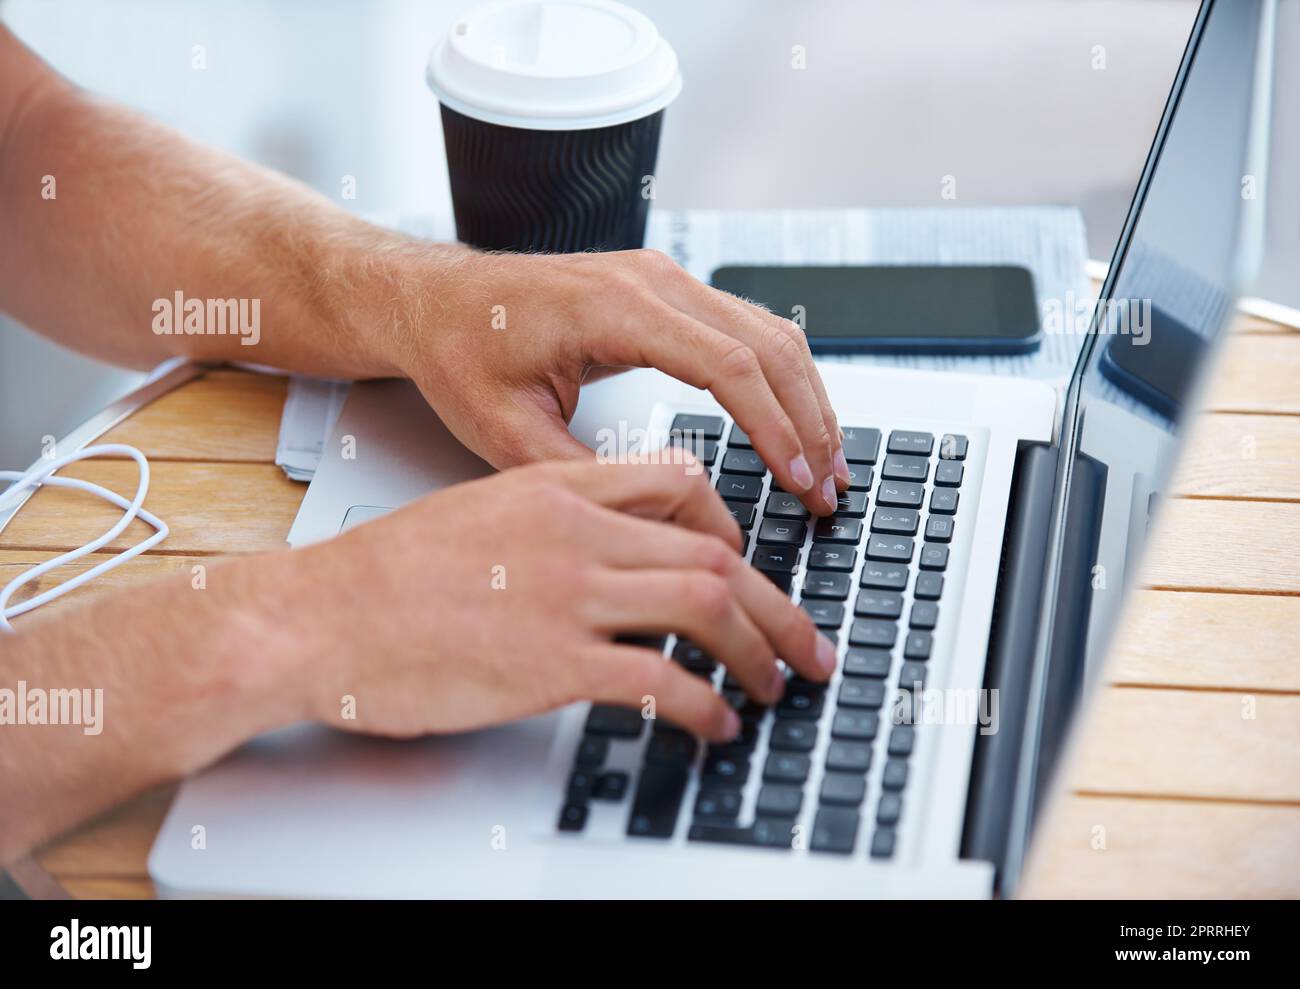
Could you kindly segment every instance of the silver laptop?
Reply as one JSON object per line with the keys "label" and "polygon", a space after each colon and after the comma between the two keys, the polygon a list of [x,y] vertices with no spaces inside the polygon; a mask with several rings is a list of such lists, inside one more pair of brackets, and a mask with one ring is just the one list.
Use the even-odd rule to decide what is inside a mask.
{"label": "silver laptop", "polygon": [[[629,424],[640,424],[649,446],[688,441],[711,467],[714,484],[745,531],[748,560],[790,594],[839,645],[840,668],[827,686],[794,680],[774,708],[754,706],[706,653],[679,637],[652,640],[667,658],[711,682],[740,710],[746,730],[734,744],[712,747],[638,711],[585,704],[497,729],[397,743],[304,726],[261,737],[183,786],[151,853],[149,870],[161,894],[350,897],[985,897],[1013,892],[1033,826],[1086,686],[1105,649],[1154,509],[1169,479],[1185,421],[1260,245],[1274,10],[1273,0],[1217,0],[1200,10],[1111,265],[1111,272],[1066,395],[1041,382],[840,365],[821,367],[855,477],[834,518],[816,521],[774,484],[746,439],[710,397],[653,371],[636,371],[585,388],[572,429],[594,449]],[[353,387],[335,433],[357,437],[355,461],[323,461],[290,537],[296,545],[328,537],[433,490],[489,470],[450,436],[408,383],[372,382]]]}

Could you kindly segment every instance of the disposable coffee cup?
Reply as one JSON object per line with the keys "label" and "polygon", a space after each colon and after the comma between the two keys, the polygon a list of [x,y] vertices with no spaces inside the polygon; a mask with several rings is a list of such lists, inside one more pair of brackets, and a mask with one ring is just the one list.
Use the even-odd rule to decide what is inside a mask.
{"label": "disposable coffee cup", "polygon": [[474,7],[459,18],[430,54],[426,77],[440,104],[457,234],[461,242],[487,250],[562,252],[621,250],[643,246],[663,114],[682,87],[676,55],[647,16],[610,0],[499,0]]}

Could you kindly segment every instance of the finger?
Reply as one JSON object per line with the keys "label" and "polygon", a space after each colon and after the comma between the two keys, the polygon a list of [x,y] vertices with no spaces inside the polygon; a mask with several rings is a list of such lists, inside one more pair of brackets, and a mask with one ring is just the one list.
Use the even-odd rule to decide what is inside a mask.
{"label": "finger", "polygon": [[727,667],[749,696],[763,703],[774,703],[784,691],[784,674],[776,664],[776,655],[756,625],[741,608],[727,579],[704,570],[669,569],[611,570],[596,575],[588,603],[590,618],[595,627],[610,634],[633,632],[657,634],[677,633],[690,639]]}
{"label": "finger", "polygon": [[582,660],[584,685],[583,691],[592,701],[645,708],[653,698],[655,718],[663,718],[684,729],[712,741],[723,743],[734,740],[741,731],[741,722],[737,714],[707,681],[690,673],[652,650],[610,643],[593,647]]}
{"label": "finger", "polygon": [[587,345],[594,361],[654,367],[690,385],[710,391],[749,436],[757,452],[785,489],[799,496],[810,509],[824,515],[827,511],[821,490],[814,491],[814,475],[796,427],[775,394],[757,354],[748,345],[654,298],[650,304],[627,314],[627,322],[617,332],[605,333]]}
{"label": "finger", "polygon": [[793,421],[814,474],[815,489],[833,510],[836,490],[849,486],[847,463],[835,454],[840,451],[838,424],[825,399],[825,391],[803,333],[792,321],[688,277],[669,281],[659,289],[667,301],[693,317],[747,344],[757,355],[775,395]]}
{"label": "finger", "polygon": [[835,644],[817,630],[809,615],[766,577],[749,565],[722,541],[710,536],[610,512],[608,519],[601,519],[597,551],[601,562],[610,567],[630,569],[682,569],[708,571],[727,580],[740,607],[754,623],[777,655],[803,677],[816,681],[826,681],[836,668]]}
{"label": "finger", "polygon": [[659,452],[663,462],[635,460],[625,463],[568,463],[551,465],[547,468],[555,480],[599,505],[641,517],[672,522],[685,528],[717,536],[738,552],[741,544],[739,527],[711,486],[704,468],[689,452],[674,448]]}

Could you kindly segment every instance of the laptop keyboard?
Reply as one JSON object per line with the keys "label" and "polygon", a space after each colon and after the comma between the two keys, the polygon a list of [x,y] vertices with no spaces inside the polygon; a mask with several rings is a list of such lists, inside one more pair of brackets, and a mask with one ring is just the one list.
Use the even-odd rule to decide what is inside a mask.
{"label": "laptop keyboard", "polygon": [[[588,713],[559,816],[560,831],[582,832],[593,802],[627,803],[626,835],[641,839],[670,839],[685,813],[687,841],[842,854],[861,852],[883,861],[893,857],[903,819],[917,726],[893,723],[893,698],[923,688],[942,603],[969,442],[963,435],[846,426],[843,444],[852,479],[833,516],[813,520],[798,498],[777,486],[745,434],[719,416],[677,415],[668,441],[690,448],[713,473],[715,486],[740,527],[750,563],[801,605],[820,629],[838,643],[839,671],[828,684],[816,684],[791,674],[783,697],[771,708],[754,703],[709,654],[683,638],[638,637],[624,640],[665,651],[688,672],[709,679],[741,716],[743,733],[729,745],[708,745],[662,719],[647,719],[636,709],[594,704]],[[644,745],[637,769],[605,768],[612,746]],[[814,807],[809,836],[796,822]],[[697,782],[691,807],[684,807],[693,777]]]}

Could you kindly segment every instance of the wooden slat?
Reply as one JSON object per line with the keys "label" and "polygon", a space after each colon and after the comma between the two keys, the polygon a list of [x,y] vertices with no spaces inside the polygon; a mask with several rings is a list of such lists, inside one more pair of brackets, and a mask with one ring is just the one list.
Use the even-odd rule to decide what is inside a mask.
{"label": "wooden slat", "polygon": [[[275,464],[159,462],[151,465],[151,487],[145,506],[166,522],[172,532],[159,548],[167,554],[197,554],[257,551],[281,547],[307,487],[288,480]],[[44,549],[76,547],[107,530],[120,516],[120,510],[92,496],[71,490],[50,488],[37,492],[0,535],[0,548]],[[138,482],[136,465],[130,461],[94,460],[73,465],[60,474],[88,479],[131,497]],[[137,519],[107,548],[120,550],[151,534],[152,528]]]}
{"label": "wooden slat", "polygon": [[138,447],[152,463],[165,460],[274,462],[281,414],[287,389],[287,378],[232,370],[216,370],[205,373],[201,378],[156,400],[104,435],[102,442],[120,442]]}
{"label": "wooden slat", "polygon": [[1175,494],[1203,497],[1287,500],[1300,501],[1300,417],[1221,414],[1210,414],[1197,418],[1171,488]]}
{"label": "wooden slat", "polygon": [[[101,594],[116,592],[125,588],[137,586],[162,575],[183,572],[192,577],[194,566],[211,564],[215,558],[211,556],[194,556],[145,554],[116,567],[87,584],[46,605],[46,611],[80,602]],[[96,553],[56,568],[21,588],[9,603],[18,604],[112,557],[112,553]],[[0,586],[32,567],[58,554],[54,551],[14,550],[0,549]],[[16,620],[15,626],[20,628],[27,615]]]}
{"label": "wooden slat", "polygon": [[1207,407],[1212,411],[1300,415],[1300,339],[1296,335],[1242,334],[1229,337],[1222,360],[1216,368]]}
{"label": "wooden slat", "polygon": [[1300,806],[1300,695],[1278,695],[1259,693],[1102,687],[1084,727],[1077,766],[1071,777],[1071,789],[1084,793],[1289,802]]}
{"label": "wooden slat", "polygon": [[1296,660],[1300,641],[1300,597],[1141,590],[1133,594],[1105,671],[1108,681],[1118,684],[1300,692],[1300,661]]}
{"label": "wooden slat", "polygon": [[[1057,803],[1035,842],[1021,895],[1032,898],[1125,897],[1144,898],[1300,898],[1300,807],[1070,796]],[[1105,848],[1093,847],[1101,837]]]}
{"label": "wooden slat", "polygon": [[34,857],[49,873],[65,878],[123,879],[148,882],[147,859],[154,837],[161,825],[177,788],[174,783],[150,790],[84,824],[61,839],[38,852]]}
{"label": "wooden slat", "polygon": [[1144,559],[1143,585],[1188,590],[1223,590],[1240,592],[1300,594],[1300,504],[1288,503],[1170,499],[1161,507],[1149,552]]}

